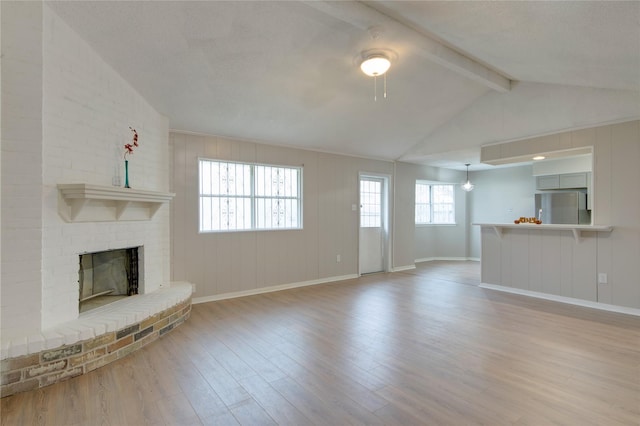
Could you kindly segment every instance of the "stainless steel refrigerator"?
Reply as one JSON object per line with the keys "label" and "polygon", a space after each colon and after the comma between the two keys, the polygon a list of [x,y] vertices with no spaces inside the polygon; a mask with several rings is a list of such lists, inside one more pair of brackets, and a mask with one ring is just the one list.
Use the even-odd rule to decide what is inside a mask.
{"label": "stainless steel refrigerator", "polygon": [[535,216],[542,220],[546,224],[591,224],[590,212],[587,208],[586,193],[579,191],[552,191],[535,194]]}

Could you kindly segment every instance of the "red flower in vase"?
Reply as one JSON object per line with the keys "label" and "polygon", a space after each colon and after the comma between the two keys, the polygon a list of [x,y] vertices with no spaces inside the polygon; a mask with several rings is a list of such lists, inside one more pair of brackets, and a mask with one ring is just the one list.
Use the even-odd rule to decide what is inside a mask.
{"label": "red flower in vase", "polygon": [[130,188],[129,183],[128,165],[127,154],[133,154],[134,148],[139,146],[138,141],[138,136],[137,132],[134,128],[130,127],[129,128],[133,133],[133,138],[132,143],[128,143],[124,145],[125,150],[124,154],[125,164],[125,188]]}
{"label": "red flower in vase", "polygon": [[133,139],[132,143],[128,143],[124,145],[125,151],[124,156],[125,160],[127,158],[127,154],[133,154],[134,148],[139,146],[138,140],[138,136],[137,132],[134,128],[130,127],[129,128],[133,133]]}

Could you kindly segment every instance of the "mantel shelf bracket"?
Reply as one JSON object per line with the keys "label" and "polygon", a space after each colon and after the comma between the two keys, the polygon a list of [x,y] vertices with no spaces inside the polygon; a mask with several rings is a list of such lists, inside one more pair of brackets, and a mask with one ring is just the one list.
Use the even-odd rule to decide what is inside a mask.
{"label": "mantel shelf bracket", "polygon": [[131,201],[118,201],[116,205],[116,220],[120,220],[121,219],[123,214],[126,210],[131,204]]}
{"label": "mantel shelf bracket", "polygon": [[149,207],[150,213],[150,218],[153,218],[162,205],[162,204],[157,203],[155,204],[154,204]]}
{"label": "mantel shelf bracket", "polygon": [[78,216],[85,206],[88,204],[89,200],[87,199],[74,199],[72,200],[71,201],[71,208],[70,217],[72,221],[75,221]]}

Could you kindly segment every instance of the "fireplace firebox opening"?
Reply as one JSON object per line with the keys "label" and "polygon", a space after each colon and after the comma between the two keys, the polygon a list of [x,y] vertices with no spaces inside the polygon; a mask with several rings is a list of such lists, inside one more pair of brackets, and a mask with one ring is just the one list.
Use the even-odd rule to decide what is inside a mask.
{"label": "fireplace firebox opening", "polygon": [[139,251],[140,247],[127,248],[80,254],[79,259],[79,309],[80,313],[108,304],[132,295],[138,294],[139,282]]}

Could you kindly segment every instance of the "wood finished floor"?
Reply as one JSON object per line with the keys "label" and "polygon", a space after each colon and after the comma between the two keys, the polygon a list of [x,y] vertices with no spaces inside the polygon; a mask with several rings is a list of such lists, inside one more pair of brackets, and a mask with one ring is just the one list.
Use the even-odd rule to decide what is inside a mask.
{"label": "wood finished floor", "polygon": [[479,265],[475,262],[432,262],[419,265],[415,271],[367,276],[359,279],[193,306],[192,318],[172,332],[127,358],[83,376],[42,389],[1,399],[1,425],[236,425],[315,425],[377,424],[400,425],[508,425],[640,425],[640,318],[559,304],[479,288]]}

